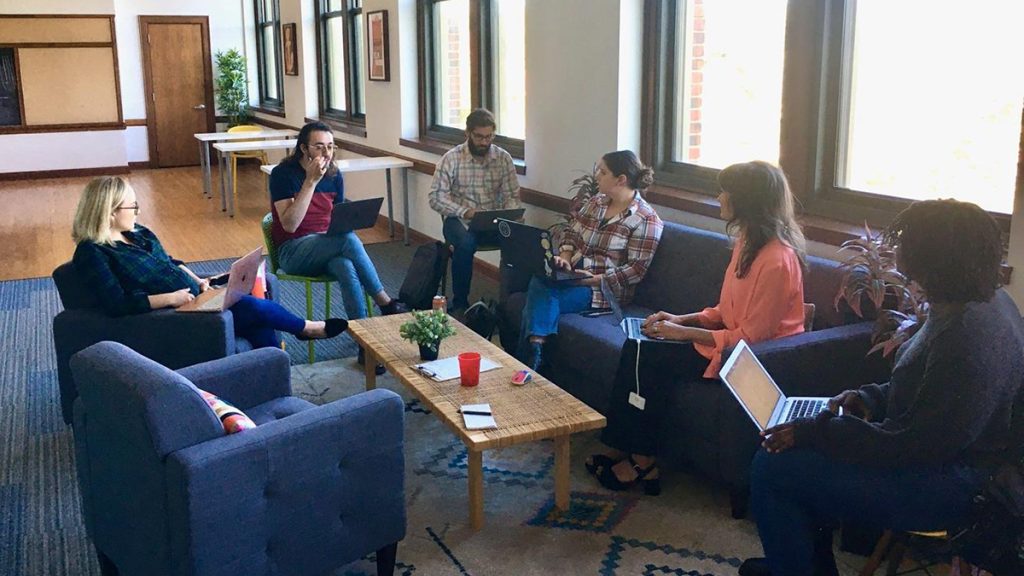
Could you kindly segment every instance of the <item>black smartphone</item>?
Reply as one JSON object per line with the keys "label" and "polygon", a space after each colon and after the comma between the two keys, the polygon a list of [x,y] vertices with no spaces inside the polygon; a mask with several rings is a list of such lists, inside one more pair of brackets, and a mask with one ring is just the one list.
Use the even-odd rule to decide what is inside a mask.
{"label": "black smartphone", "polygon": [[209,286],[214,287],[219,286],[227,284],[229,277],[229,273],[225,273],[220,275],[209,278]]}

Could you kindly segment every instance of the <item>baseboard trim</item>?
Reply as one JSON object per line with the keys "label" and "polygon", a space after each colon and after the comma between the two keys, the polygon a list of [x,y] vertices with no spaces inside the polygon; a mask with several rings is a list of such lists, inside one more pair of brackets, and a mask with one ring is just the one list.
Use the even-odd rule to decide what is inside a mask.
{"label": "baseboard trim", "polygon": [[[479,258],[474,258],[474,273],[488,278],[496,282],[500,282],[500,275],[498,267]],[[409,228],[410,244],[423,244],[438,241],[438,240],[412,228]],[[383,229],[387,229],[389,220],[385,215],[378,215],[376,226]],[[404,233],[404,226],[396,220],[395,225],[395,236],[396,240],[402,237]]]}
{"label": "baseboard trim", "polygon": [[147,160],[148,161],[129,162],[128,166],[130,170],[144,169],[148,169],[152,167],[151,162]]}
{"label": "baseboard trim", "polygon": [[0,173],[0,181],[43,179],[63,178],[108,175],[119,175],[129,173],[129,166],[112,166],[110,167],[104,167],[58,170]]}

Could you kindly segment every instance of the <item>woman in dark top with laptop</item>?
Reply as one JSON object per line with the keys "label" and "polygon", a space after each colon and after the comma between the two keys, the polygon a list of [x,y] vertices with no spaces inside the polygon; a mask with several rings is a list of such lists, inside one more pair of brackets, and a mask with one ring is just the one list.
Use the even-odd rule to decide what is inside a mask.
{"label": "woman in dark top with laptop", "polygon": [[[161,308],[176,308],[190,301],[210,287],[210,279],[199,277],[181,262],[170,258],[153,232],[135,222],[140,209],[134,190],[121,177],[100,177],[91,181],[83,192],[76,211],[72,235],[77,245],[73,259],[73,266],[97,296],[102,307],[111,317],[142,313]],[[235,333],[247,339],[255,347],[278,347],[280,343],[274,332],[278,330],[293,334],[303,340],[334,337],[348,328],[345,319],[329,319],[325,321],[307,321],[289,312],[276,302],[244,295],[231,309]]]}
{"label": "woman in dark top with laptop", "polygon": [[831,551],[831,526],[847,521],[866,527],[904,531],[938,531],[958,527],[967,515],[974,495],[1009,448],[1012,407],[1024,377],[1024,328],[1018,308],[999,286],[1003,248],[1000,229],[992,217],[974,204],[948,200],[916,202],[898,216],[885,235],[896,248],[899,270],[921,287],[931,307],[927,318],[917,333],[899,348],[890,381],[844,392],[829,401],[830,410],[812,419],[801,419],[765,430],[762,450],[754,458],[751,473],[751,500],[766,558],[747,560],[740,569],[741,576],[837,574]]}

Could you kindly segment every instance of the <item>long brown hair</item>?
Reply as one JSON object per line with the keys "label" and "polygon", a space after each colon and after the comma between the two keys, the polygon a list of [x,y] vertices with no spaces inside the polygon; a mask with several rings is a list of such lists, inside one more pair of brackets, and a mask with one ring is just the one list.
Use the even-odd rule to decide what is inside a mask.
{"label": "long brown hair", "polygon": [[796,221],[792,194],[786,177],[781,169],[762,160],[729,165],[718,174],[718,183],[722,190],[730,194],[730,202],[733,214],[727,225],[730,232],[738,231],[743,240],[739,264],[736,271],[737,278],[745,277],[758,253],[770,241],[777,239],[795,251],[802,265],[806,268],[806,242],[800,226]]}

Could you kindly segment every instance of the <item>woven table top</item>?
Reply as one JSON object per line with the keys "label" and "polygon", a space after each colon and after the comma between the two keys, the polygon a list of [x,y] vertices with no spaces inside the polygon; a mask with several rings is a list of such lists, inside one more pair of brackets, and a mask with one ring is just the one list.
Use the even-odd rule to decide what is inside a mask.
{"label": "woven table top", "polygon": [[[469,447],[478,451],[602,428],[606,425],[605,417],[535,372],[532,381],[520,387],[510,383],[515,371],[527,369],[521,362],[452,318],[457,334],[442,341],[438,358],[445,358],[472,351],[498,363],[503,367],[481,373],[479,385],[472,387],[461,387],[459,378],[437,383],[411,367],[421,362],[417,345],[401,339],[398,326],[412,319],[411,313],[362,319],[350,322],[349,330],[353,338],[375,356],[400,381],[405,385]],[[489,403],[498,429],[466,431],[462,415],[456,412],[462,404]]]}

